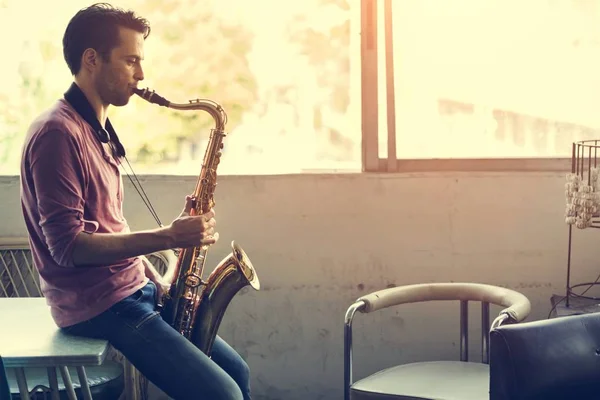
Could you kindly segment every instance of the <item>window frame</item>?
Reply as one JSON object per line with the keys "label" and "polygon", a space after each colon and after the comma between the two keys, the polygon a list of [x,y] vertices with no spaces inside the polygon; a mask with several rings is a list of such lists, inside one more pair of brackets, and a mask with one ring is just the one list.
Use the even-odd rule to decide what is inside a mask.
{"label": "window frame", "polygon": [[[388,146],[387,157],[383,158],[379,156],[379,142],[378,67],[378,47],[381,43],[378,39],[378,11],[377,0],[361,0],[361,90],[362,134],[361,141],[362,153],[361,164],[362,172],[392,173],[397,172],[438,172],[452,171],[467,172],[471,171],[484,172],[564,172],[572,170],[572,157],[510,157],[488,158],[431,158],[417,159],[397,158],[396,151],[395,101],[393,88],[387,91],[387,102],[383,106],[387,107],[387,140]],[[386,40],[392,36],[392,21],[391,0],[384,0],[384,25],[386,54],[393,54],[393,40]],[[386,57],[386,82],[393,81],[393,57]]]}

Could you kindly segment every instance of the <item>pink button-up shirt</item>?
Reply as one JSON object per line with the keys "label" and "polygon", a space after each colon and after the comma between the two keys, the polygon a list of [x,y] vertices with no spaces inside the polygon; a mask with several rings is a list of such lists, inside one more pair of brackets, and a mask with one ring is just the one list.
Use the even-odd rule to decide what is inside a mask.
{"label": "pink button-up shirt", "polygon": [[126,259],[110,265],[74,266],[72,258],[74,239],[82,231],[90,233],[126,233],[130,231],[128,224],[122,213],[123,195],[123,186],[118,166],[109,151],[100,144],[91,126],[62,98],[51,109],[34,121],[28,131],[23,148],[21,168],[21,202],[34,262],[39,272],[42,292],[51,308],[52,316],[59,327],[69,326],[89,319],[103,312],[117,302],[130,295],[147,283],[142,260],[138,257]]}

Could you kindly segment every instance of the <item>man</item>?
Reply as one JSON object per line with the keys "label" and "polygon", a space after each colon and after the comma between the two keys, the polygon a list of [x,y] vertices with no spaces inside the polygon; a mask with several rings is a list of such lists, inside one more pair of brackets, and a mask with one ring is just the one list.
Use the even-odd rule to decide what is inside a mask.
{"label": "man", "polygon": [[67,25],[63,40],[64,58],[75,79],[65,96],[33,122],[27,134],[22,153],[21,178],[22,207],[35,264],[39,271],[42,290],[57,326],[72,334],[106,339],[130,360],[134,366],[159,388],[174,399],[250,399],[248,366],[240,356],[218,336],[210,359],[163,320],[155,309],[156,301],[169,286],[173,277],[169,272],[162,278],[143,255],[162,250],[212,244],[218,240],[213,209],[203,215],[189,216],[193,200],[187,197],[183,213],[167,227],[132,233],[122,213],[123,186],[118,166],[125,152],[107,116],[109,105],[126,106],[139,81],[144,79],[141,63],[144,57],[143,45],[150,32],[149,22],[129,11],[114,8],[108,4],[95,4],[78,12]]}

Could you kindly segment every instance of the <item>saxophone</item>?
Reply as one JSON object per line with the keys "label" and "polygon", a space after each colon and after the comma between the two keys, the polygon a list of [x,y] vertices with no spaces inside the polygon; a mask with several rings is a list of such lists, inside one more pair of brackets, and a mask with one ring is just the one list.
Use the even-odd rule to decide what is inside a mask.
{"label": "saxophone", "polygon": [[[231,300],[240,289],[249,285],[256,290],[260,289],[259,279],[250,260],[241,247],[232,241],[232,251],[218,263],[205,282],[202,277],[209,245],[181,249],[175,268],[175,280],[170,289],[159,302],[162,318],[203,352],[209,356],[222,318]],[[214,101],[203,99],[190,100],[188,105],[172,103],[149,89],[134,89],[134,93],[151,103],[177,110],[201,110],[209,113],[215,121],[215,127],[211,130],[198,181],[192,196],[194,201],[190,214],[199,215],[209,211],[215,204],[214,198],[217,176],[216,172],[223,147],[223,138],[227,135],[224,130],[227,120],[227,116],[223,108]]]}

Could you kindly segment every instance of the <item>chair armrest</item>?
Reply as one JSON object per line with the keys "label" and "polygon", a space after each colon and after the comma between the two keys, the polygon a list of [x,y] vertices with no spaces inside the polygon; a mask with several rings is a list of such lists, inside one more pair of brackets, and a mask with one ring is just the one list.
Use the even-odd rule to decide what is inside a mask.
{"label": "chair armrest", "polygon": [[522,294],[512,290],[496,286],[473,283],[430,283],[428,284],[417,284],[385,289],[360,297],[357,302],[363,301],[365,305],[358,310],[364,313],[368,313],[392,306],[403,304],[429,301],[452,300],[478,301],[506,307],[500,314],[505,314],[514,322],[520,322],[529,315],[531,308],[529,300]]}
{"label": "chair armrest", "polygon": [[174,250],[161,250],[163,251],[158,251],[145,255],[148,260],[160,274],[163,277],[168,270],[170,265],[174,265],[177,261],[177,257],[173,251]]}

